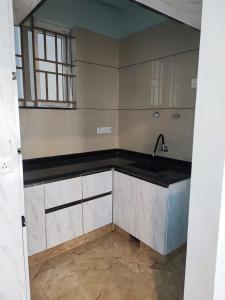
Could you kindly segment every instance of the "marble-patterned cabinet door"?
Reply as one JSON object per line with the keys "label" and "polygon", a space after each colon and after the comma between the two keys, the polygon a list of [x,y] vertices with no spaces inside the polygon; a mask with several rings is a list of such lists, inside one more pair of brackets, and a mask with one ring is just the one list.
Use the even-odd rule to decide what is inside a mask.
{"label": "marble-patterned cabinet door", "polygon": [[112,190],[112,171],[110,170],[111,171],[102,172],[89,175],[85,176],[83,176],[83,199],[91,197],[109,192],[113,191]]}
{"label": "marble-patterned cabinet door", "polygon": [[47,245],[47,249],[55,246],[65,242],[82,235],[83,233],[82,210],[82,204],[77,204],[70,207],[47,213],[46,214],[46,229]]}
{"label": "marble-patterned cabinet door", "polygon": [[190,186],[190,179],[170,185],[169,190],[168,210],[167,215],[167,223],[166,246],[166,253],[170,252],[184,244],[187,240],[188,217],[189,213],[189,208]]}
{"label": "marble-patterned cabinet door", "polygon": [[50,183],[44,185],[45,193],[45,209],[47,209],[58,206],[76,201],[82,199],[82,178],[80,177],[76,177],[78,178],[73,178],[65,180],[58,181]]}
{"label": "marble-patterned cabinet door", "polygon": [[186,242],[188,221],[189,194],[190,190],[190,180],[187,180],[173,184],[166,188],[147,182],[119,172],[114,172],[114,186],[113,209],[113,222],[121,228],[137,238],[144,243],[163,255],[166,255],[182,245]]}
{"label": "marble-patterned cabinet door", "polygon": [[169,192],[169,188],[164,188],[159,186],[142,180],[136,179],[136,196],[135,235],[138,239],[148,245],[155,250],[161,254],[165,254],[165,244],[167,220],[167,207]]}
{"label": "marble-patterned cabinet door", "polygon": [[83,215],[84,233],[87,233],[96,229],[112,223],[112,195],[109,195],[102,197],[91,200],[83,203]]}
{"label": "marble-patterned cabinet door", "polygon": [[25,188],[24,197],[25,195],[25,212],[27,228],[28,252],[29,256],[47,249],[46,248],[46,244],[45,223],[45,218],[44,195],[44,188],[42,184],[38,186],[34,186]]}
{"label": "marble-patterned cabinet door", "polygon": [[114,171],[114,185],[113,208],[113,223],[126,231],[135,237],[135,229],[136,207],[136,200],[137,182],[136,178],[127,175],[116,171]]}

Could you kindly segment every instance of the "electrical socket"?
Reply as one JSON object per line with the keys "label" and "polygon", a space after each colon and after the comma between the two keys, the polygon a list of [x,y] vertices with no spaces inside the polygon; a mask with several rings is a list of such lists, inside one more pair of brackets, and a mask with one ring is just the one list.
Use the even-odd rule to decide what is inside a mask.
{"label": "electrical socket", "polygon": [[97,134],[111,134],[112,132],[112,127],[98,127],[97,130]]}
{"label": "electrical socket", "polygon": [[12,161],[11,157],[0,157],[0,175],[3,174],[8,173],[12,171]]}

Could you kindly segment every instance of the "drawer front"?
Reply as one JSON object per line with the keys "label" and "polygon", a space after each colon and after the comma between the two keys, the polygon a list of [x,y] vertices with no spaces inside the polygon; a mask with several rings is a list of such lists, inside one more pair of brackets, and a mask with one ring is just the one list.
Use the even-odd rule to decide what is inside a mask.
{"label": "drawer front", "polygon": [[113,191],[112,190],[112,171],[110,170],[111,171],[102,172],[85,176],[83,176],[83,199],[91,197],[109,192]]}
{"label": "drawer front", "polygon": [[82,199],[82,181],[81,177],[76,177],[78,178],[74,178],[66,180],[59,181],[47,184],[44,185],[45,195],[45,209],[47,209],[55,207],[76,201]]}
{"label": "drawer front", "polygon": [[43,185],[25,188],[24,192],[25,204],[25,213],[27,229],[27,233],[28,253],[29,256],[45,250],[46,250],[46,244],[45,223],[45,219],[44,196],[44,189]]}
{"label": "drawer front", "polygon": [[63,209],[52,212],[46,214],[46,230],[47,248],[50,248],[65,242],[82,235],[83,234],[82,213],[82,204],[79,204]]}
{"label": "drawer front", "polygon": [[101,227],[112,223],[112,195],[109,195],[102,197],[89,201],[83,203],[83,215],[84,233],[87,233]]}

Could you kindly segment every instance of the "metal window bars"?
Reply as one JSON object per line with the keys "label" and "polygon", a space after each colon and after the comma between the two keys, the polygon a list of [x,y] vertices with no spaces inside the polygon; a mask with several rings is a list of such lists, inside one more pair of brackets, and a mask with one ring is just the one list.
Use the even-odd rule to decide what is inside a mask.
{"label": "metal window bars", "polygon": [[[20,107],[49,108],[47,107],[58,108],[76,108],[76,102],[74,98],[75,77],[76,79],[75,70],[75,66],[72,62],[72,41],[75,39],[70,35],[39,27],[33,26],[29,30],[32,35],[32,40],[28,47],[32,54],[29,63],[30,76],[33,77],[29,82],[33,81],[33,91],[30,86],[30,99],[20,99]],[[24,53],[24,55],[29,55],[29,53]]]}

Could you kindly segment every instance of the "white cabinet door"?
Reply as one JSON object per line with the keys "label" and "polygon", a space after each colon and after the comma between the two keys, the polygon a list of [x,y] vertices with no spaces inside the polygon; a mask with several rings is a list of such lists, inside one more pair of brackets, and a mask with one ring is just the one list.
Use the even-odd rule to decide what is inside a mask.
{"label": "white cabinet door", "polygon": [[102,172],[85,176],[83,176],[83,199],[102,194],[113,191],[112,190],[112,171],[110,170],[111,171]]}
{"label": "white cabinet door", "polygon": [[169,186],[169,194],[168,209],[167,218],[168,222],[167,223],[166,246],[166,253],[168,253],[179,247],[185,243],[187,239],[188,218],[189,210],[190,183],[190,179],[173,184]]}
{"label": "white cabinet door", "polygon": [[166,253],[165,252],[166,227],[167,215],[167,205],[168,201],[169,189],[165,188],[159,186],[142,180],[136,179],[136,211],[135,220],[136,218],[135,227],[135,236],[140,240],[155,250],[162,254]]}
{"label": "white cabinet door", "polygon": [[76,177],[78,178],[74,178],[66,180],[58,181],[47,184],[44,185],[45,193],[45,209],[47,209],[76,201],[82,199],[82,181],[81,177]]}
{"label": "white cabinet door", "polygon": [[120,227],[135,237],[135,228],[136,206],[136,192],[138,187],[136,186],[137,182],[135,178],[116,171],[114,173],[114,185],[113,208],[113,222]]}
{"label": "white cabinet door", "polygon": [[28,251],[28,254],[31,255],[46,250],[46,245],[45,222],[45,218],[44,195],[44,189],[43,185],[38,185],[40,186],[36,186],[25,188],[25,212],[27,228]]}
{"label": "white cabinet door", "polygon": [[83,234],[82,213],[82,204],[78,204],[73,206],[47,213],[46,216],[46,227],[47,245],[47,249],[52,247],[70,240],[79,236]]}
{"label": "white cabinet door", "polygon": [[84,233],[85,233],[89,232],[106,225],[112,223],[112,195],[102,197],[98,198],[83,203],[83,215]]}

